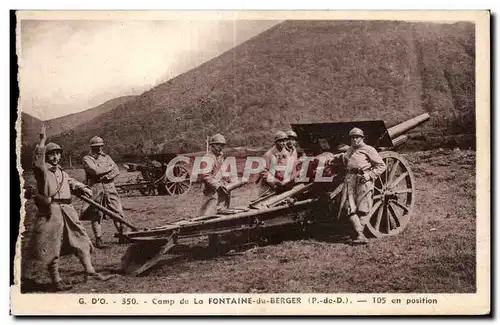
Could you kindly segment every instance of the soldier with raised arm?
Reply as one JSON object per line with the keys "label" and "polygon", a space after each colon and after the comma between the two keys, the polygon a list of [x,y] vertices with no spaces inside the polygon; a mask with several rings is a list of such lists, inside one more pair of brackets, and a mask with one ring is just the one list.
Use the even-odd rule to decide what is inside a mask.
{"label": "soldier with raised arm", "polygon": [[37,185],[37,194],[35,198],[35,203],[38,209],[31,241],[30,251],[31,257],[46,264],[51,277],[53,289],[57,291],[69,290],[71,286],[63,282],[62,278],[59,272],[59,256],[71,253],[77,256],[84,268],[87,277],[103,280],[107,280],[111,276],[103,276],[95,271],[91,261],[92,243],[72,204],[72,194],[91,196],[92,190],[69,176],[59,164],[63,151],[61,147],[54,143],[45,144],[46,140],[45,126],[41,126],[40,141],[35,149],[34,156],[33,170]]}
{"label": "soldier with raised arm", "polygon": [[[90,153],[83,158],[83,167],[85,171],[87,184],[92,188],[94,195],[93,200],[123,217],[123,210],[121,201],[117,190],[114,183],[114,179],[119,175],[119,168],[109,155],[105,154],[103,151],[104,142],[102,138],[95,136],[90,141],[90,145],[91,149]],[[101,220],[105,218],[105,214],[87,203],[82,206],[82,211],[81,220],[91,220],[91,225],[95,236],[97,248],[106,248],[107,246],[103,243],[102,236]],[[123,225],[117,221],[112,220],[120,236],[123,232]]]}
{"label": "soldier with raised arm", "polygon": [[353,242],[359,244],[366,244],[368,241],[364,234],[364,229],[367,222],[366,218],[372,209],[373,201],[374,182],[385,170],[387,166],[383,161],[376,149],[364,143],[364,132],[358,128],[353,128],[349,133],[351,141],[351,145],[346,152],[335,156],[335,160],[341,159],[345,169],[346,174],[344,182],[344,187],[341,202],[345,202],[343,208],[347,209],[347,214],[352,225],[357,235]]}

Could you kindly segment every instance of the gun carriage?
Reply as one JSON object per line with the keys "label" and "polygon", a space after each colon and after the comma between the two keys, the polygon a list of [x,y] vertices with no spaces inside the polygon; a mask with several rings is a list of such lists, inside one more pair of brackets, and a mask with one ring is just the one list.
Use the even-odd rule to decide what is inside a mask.
{"label": "gun carriage", "polygon": [[[169,162],[178,155],[170,152],[163,154],[154,154],[146,156],[146,162],[138,163],[131,162],[123,165],[128,172],[139,172],[136,178],[125,183],[115,184],[120,193],[127,193],[131,191],[138,191],[143,195],[147,196],[154,195],[170,195],[175,196],[188,193],[191,187],[191,183],[188,169],[180,164],[176,164],[172,170],[172,174],[177,177],[184,178],[184,181],[175,181],[167,177],[167,167]],[[129,155],[125,157],[135,162],[138,157],[134,155]]]}

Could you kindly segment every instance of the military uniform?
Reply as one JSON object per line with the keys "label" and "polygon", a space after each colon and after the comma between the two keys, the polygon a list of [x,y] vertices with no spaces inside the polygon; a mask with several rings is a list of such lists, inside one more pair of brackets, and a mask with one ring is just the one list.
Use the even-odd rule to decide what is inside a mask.
{"label": "military uniform", "polygon": [[[199,216],[207,216],[216,214],[219,209],[229,208],[230,204],[231,194],[220,190],[224,186],[231,182],[230,177],[222,177],[222,175],[218,175],[222,166],[224,159],[223,153],[221,152],[217,154],[211,149],[203,158],[214,163],[211,170],[202,174],[201,175],[204,188],[203,191],[203,202],[199,212]],[[216,134],[211,139],[210,144],[227,144],[225,139],[221,134]],[[206,166],[206,163],[202,161],[201,167],[203,170]]]}
{"label": "military uniform", "polygon": [[219,190],[221,186],[227,185],[230,181],[226,176],[216,180],[216,176],[220,169],[223,162],[223,153],[217,156],[212,152],[208,152],[205,157],[213,160],[213,166],[212,170],[206,173],[202,174],[202,181],[204,186],[203,193],[203,202],[199,214],[201,216],[206,216],[215,214],[219,209],[228,208],[230,205],[230,194],[223,193]]}
{"label": "military uniform", "polygon": [[[279,181],[283,181],[285,177],[285,171],[281,170],[276,170],[272,171],[271,168],[273,166],[286,166],[289,159],[291,159],[290,153],[289,153],[284,146],[282,150],[280,150],[275,146],[274,146],[264,154],[265,163],[265,167],[258,177],[257,183],[259,186],[259,196],[267,195],[275,192],[275,184]],[[292,179],[293,171],[290,175],[290,180]],[[268,179],[269,176],[272,176],[271,179]],[[272,175],[269,174],[273,172]]]}
{"label": "military uniform", "polygon": [[[363,234],[364,227],[368,221],[366,218],[372,208],[373,202],[374,181],[385,171],[386,166],[376,149],[362,142],[358,147],[350,146],[345,153],[338,155],[337,158],[341,158],[345,167],[346,175],[344,181],[344,186],[342,194],[341,203],[343,204],[342,208],[346,209],[348,215],[358,235],[357,240],[363,243],[367,240]],[[350,133],[351,136],[365,137],[363,133],[360,129],[354,128]],[[364,180],[366,174],[368,179]],[[342,209],[338,212],[341,213]]]}
{"label": "military uniform", "polygon": [[85,185],[72,178],[58,165],[54,166],[46,162],[46,152],[53,150],[60,150],[60,146],[50,143],[45,146],[37,146],[34,153],[34,176],[36,180],[38,194],[35,200],[38,210],[30,245],[30,258],[46,263],[53,282],[59,288],[62,280],[59,272],[58,261],[61,255],[75,254],[82,264],[87,274],[97,274],[91,262],[92,243],[73,206],[71,197],[72,191],[84,190]]}
{"label": "military uniform", "polygon": [[[295,145],[291,147],[287,145],[286,148],[290,155],[290,160],[291,158],[293,162],[292,179],[294,179],[298,176],[301,166],[303,160],[305,156],[303,149],[299,151],[296,145],[295,143]],[[297,134],[292,130],[290,130],[286,132],[288,139],[292,139],[296,141],[297,137]]]}
{"label": "military uniform", "polygon": [[[350,147],[343,157],[346,168],[345,186],[344,187],[345,207],[349,214],[360,212],[366,214],[370,212],[373,204],[373,199],[374,181],[385,171],[386,166],[377,151],[369,145],[364,144],[357,148]],[[364,173],[368,173],[370,180],[361,183],[360,178]]]}
{"label": "military uniform", "polygon": [[299,154],[297,150],[297,148],[293,147],[294,148],[287,149],[287,150],[289,154],[289,159],[291,159],[293,168],[291,174],[291,178],[292,180],[296,178],[298,175],[300,168],[302,155]]}
{"label": "military uniform", "polygon": [[[83,158],[83,165],[86,175],[86,182],[91,188],[94,194],[92,200],[120,215],[123,216],[123,210],[121,201],[117,190],[114,183],[114,179],[119,175],[119,168],[108,154],[90,153]],[[89,204],[85,202],[82,207],[81,220],[91,220],[92,229],[96,238],[97,247],[104,247],[102,240],[101,220],[105,218],[105,214]],[[113,220],[114,225],[119,233],[123,233],[123,225],[117,221]]]}

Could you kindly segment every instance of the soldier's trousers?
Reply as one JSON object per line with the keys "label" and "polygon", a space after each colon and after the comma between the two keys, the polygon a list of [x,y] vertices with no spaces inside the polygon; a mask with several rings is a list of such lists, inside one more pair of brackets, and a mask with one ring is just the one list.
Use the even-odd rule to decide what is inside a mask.
{"label": "soldier's trousers", "polygon": [[[30,242],[30,249],[27,257],[34,264],[27,269],[36,269],[41,264],[46,267],[53,282],[57,282],[61,280],[59,269],[59,259],[61,255],[73,254],[77,256],[84,268],[86,273],[95,273],[95,269],[92,265],[91,260],[92,244],[84,227],[78,219],[78,215],[71,204],[58,204],[52,203],[47,214],[38,212]],[[28,278],[30,273],[28,270]]]}
{"label": "soldier's trousers", "polygon": [[[102,236],[102,232],[101,221],[102,219],[98,218],[100,219],[95,219],[91,221],[91,224],[94,235],[97,238],[101,238]],[[115,227],[118,231],[120,233],[124,232],[123,231],[123,225],[113,220]]]}
{"label": "soldier's trousers", "polygon": [[[56,257],[52,260],[51,260],[47,266],[47,269],[53,283],[60,282],[62,279],[59,270],[59,257]],[[96,271],[92,264],[90,254],[86,254],[78,250],[75,255],[76,255],[83,267],[84,267],[85,273],[90,274],[94,274]]]}
{"label": "soldier's trousers", "polygon": [[361,182],[360,179],[360,175],[348,174],[345,178],[341,201],[343,205],[339,211],[339,216],[343,207],[346,210],[349,220],[353,226],[357,233],[361,233],[369,220],[367,218],[373,206],[373,193],[374,185],[373,181]]}
{"label": "soldier's trousers", "polygon": [[230,194],[228,195],[222,194],[214,190],[206,187],[203,191],[203,202],[199,212],[199,216],[207,216],[216,214],[219,209],[229,208],[230,204]]}
{"label": "soldier's trousers", "polygon": [[[120,198],[114,186],[111,187],[112,184],[105,184],[108,186],[107,191],[103,191],[96,183],[92,188],[98,191],[93,200],[112,211],[122,216],[123,216],[123,210]],[[95,208],[86,203],[82,207],[81,220],[90,220],[94,234],[98,238],[102,236],[101,220],[106,216]],[[120,223],[113,220],[114,225],[119,233],[123,233],[123,225]]]}
{"label": "soldier's trousers", "polygon": [[357,213],[366,214],[370,212],[373,204],[373,194],[374,184],[371,180],[364,182],[364,183],[360,181],[360,175],[347,174],[344,184],[344,196],[346,199],[346,206],[348,214]]}

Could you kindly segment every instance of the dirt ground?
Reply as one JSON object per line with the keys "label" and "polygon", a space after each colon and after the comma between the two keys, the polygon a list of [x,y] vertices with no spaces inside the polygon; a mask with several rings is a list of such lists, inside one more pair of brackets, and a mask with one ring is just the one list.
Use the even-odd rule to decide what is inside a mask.
{"label": "dirt ground", "polygon": [[[339,293],[343,292],[356,293],[386,292],[391,293],[471,293],[476,291],[476,264],[475,151],[441,150],[415,152],[403,155],[409,160],[415,176],[417,193],[415,209],[409,224],[405,231],[394,237],[372,240],[368,246],[352,246],[337,237],[327,236],[304,239],[286,240],[280,243],[241,251],[232,251],[222,256],[204,257],[193,254],[165,261],[141,277],[119,276],[106,282],[84,282],[82,269],[76,257],[66,256],[61,259],[61,271],[64,278],[74,283],[72,293],[254,293]],[[171,220],[195,216],[200,206],[201,192],[199,185],[193,185],[187,195],[175,197],[169,196],[142,196],[137,192],[122,197],[126,217],[132,222],[143,227],[160,226]],[[93,261],[97,269],[106,272],[118,267],[127,245],[117,243],[112,222],[108,220],[103,223],[104,238],[112,246],[104,250],[95,250]],[[243,206],[256,196],[256,187],[252,184],[239,189],[233,193],[232,206]],[[25,238],[29,236],[36,209],[31,201],[26,205]],[[49,281],[46,271],[43,267],[37,274],[42,285],[25,289],[32,292],[43,292],[45,283]],[[82,180],[82,170],[70,170],[75,178]],[[90,223],[84,222],[90,237],[94,239]],[[134,176],[123,172],[118,182]],[[27,261],[23,261],[23,268],[34,267]],[[81,204],[75,197],[75,208],[79,208]],[[22,247],[25,252],[27,240],[23,240]]]}

